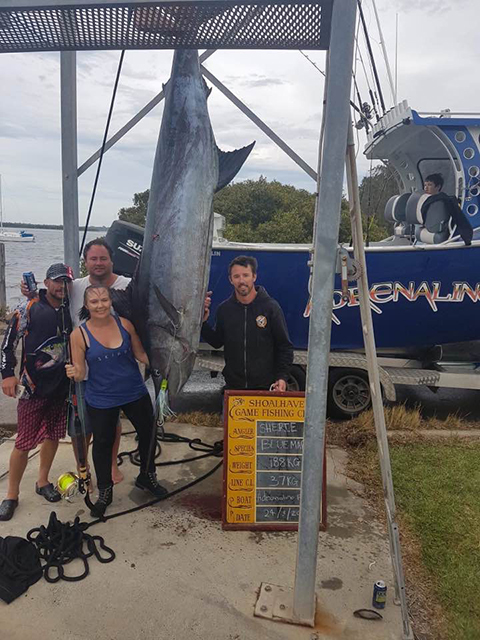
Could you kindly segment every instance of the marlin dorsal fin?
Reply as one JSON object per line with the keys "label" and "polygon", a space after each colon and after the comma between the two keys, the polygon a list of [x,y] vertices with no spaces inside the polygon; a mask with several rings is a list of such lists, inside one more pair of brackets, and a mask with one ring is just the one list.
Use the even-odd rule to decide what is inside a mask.
{"label": "marlin dorsal fin", "polygon": [[231,152],[224,152],[217,148],[219,163],[219,174],[217,186],[215,190],[217,192],[227,185],[237,174],[246,160],[255,145],[255,141],[247,146]]}

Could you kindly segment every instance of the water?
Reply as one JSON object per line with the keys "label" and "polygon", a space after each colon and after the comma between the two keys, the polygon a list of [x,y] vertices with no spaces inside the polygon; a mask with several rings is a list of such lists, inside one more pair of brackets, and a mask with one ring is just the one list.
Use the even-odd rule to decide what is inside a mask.
{"label": "water", "polygon": [[[19,290],[23,272],[33,271],[38,283],[43,283],[47,268],[54,263],[63,261],[63,231],[48,229],[27,229],[35,235],[35,243],[5,242],[6,264],[6,292],[7,304],[12,310],[23,298]],[[87,241],[106,233],[98,231],[87,232]],[[7,231],[11,230],[20,231],[22,228],[6,228]],[[80,242],[83,234],[83,230],[80,235]]]}

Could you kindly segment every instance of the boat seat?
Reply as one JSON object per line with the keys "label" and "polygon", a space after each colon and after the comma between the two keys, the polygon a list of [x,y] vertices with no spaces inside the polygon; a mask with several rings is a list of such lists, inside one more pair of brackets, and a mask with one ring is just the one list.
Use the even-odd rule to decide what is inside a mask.
{"label": "boat seat", "polygon": [[406,222],[406,208],[407,202],[411,194],[409,193],[404,193],[404,194],[392,196],[387,202],[385,206],[384,215],[385,220],[389,222]]}
{"label": "boat seat", "polygon": [[425,221],[421,213],[422,206],[428,198],[430,196],[422,191],[410,193],[406,206],[406,221],[415,225],[415,236],[416,240],[429,244],[437,244],[446,241],[451,235],[450,215],[444,203],[442,202],[435,202],[429,207]]}

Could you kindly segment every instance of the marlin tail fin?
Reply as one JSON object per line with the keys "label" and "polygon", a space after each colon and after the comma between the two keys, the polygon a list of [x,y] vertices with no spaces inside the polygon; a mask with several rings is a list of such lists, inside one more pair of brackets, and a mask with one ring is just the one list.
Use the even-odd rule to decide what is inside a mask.
{"label": "marlin tail fin", "polygon": [[227,185],[237,174],[243,165],[255,145],[255,141],[247,146],[231,152],[224,152],[217,148],[219,161],[219,176],[217,186],[215,191],[217,192]]}

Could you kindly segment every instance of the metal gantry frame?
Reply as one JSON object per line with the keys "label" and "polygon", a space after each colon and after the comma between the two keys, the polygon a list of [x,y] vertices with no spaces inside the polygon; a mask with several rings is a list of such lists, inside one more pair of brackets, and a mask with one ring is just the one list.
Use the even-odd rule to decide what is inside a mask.
{"label": "metal gantry frame", "polygon": [[[413,638],[408,615],[399,542],[389,456],[375,348],[371,311],[368,301],[368,287],[349,103],[356,17],[356,0],[320,0],[316,5],[323,5],[331,22],[328,37],[328,58],[322,126],[317,172],[311,167],[212,74],[202,64],[202,73],[317,183],[316,214],[313,257],[312,308],[310,318],[302,488],[295,582],[294,588],[286,594],[284,621],[313,626],[316,607],[316,579],[320,505],[322,492],[327,390],[331,326],[331,317],[345,161],[347,148],[347,170],[355,254],[364,267],[359,286],[360,308],[366,348],[387,516],[391,555],[395,577],[396,596],[402,608],[403,638],[409,640]],[[76,53],[72,50],[61,50],[61,116],[64,241],[65,261],[78,270],[79,230],[78,203],[78,177],[100,157],[99,150],[78,168],[76,105]],[[54,0],[3,0],[0,10],[0,32],[2,28],[2,12],[5,8],[36,11],[48,8],[70,10],[72,5],[88,8],[148,5],[161,8],[175,6],[175,11],[184,4],[215,7],[217,0],[170,1],[144,0],[80,0],[67,7]],[[110,148],[164,98],[163,90],[107,142],[106,149]],[[239,0],[238,5],[261,5],[255,16],[271,3],[264,0]],[[199,58],[203,62],[215,51],[208,49]],[[237,0],[223,1],[217,5],[235,6]],[[246,44],[243,48],[273,48]],[[124,48],[120,45],[101,48]],[[293,49],[301,46],[282,46]],[[214,48],[223,48],[212,42]]]}

